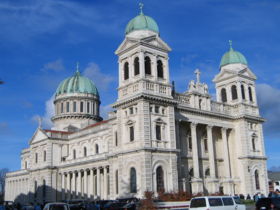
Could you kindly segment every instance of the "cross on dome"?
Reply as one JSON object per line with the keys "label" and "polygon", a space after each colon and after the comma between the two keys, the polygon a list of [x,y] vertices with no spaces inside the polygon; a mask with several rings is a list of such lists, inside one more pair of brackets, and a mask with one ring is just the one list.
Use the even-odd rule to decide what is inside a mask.
{"label": "cross on dome", "polygon": [[77,62],[76,65],[76,72],[79,72],[79,62]]}
{"label": "cross on dome", "polygon": [[196,74],[197,83],[200,83],[200,75],[201,73],[199,69],[196,69],[194,73]]}
{"label": "cross on dome", "polygon": [[140,10],[140,14],[143,14],[143,10],[144,4],[140,2],[139,5]]}
{"label": "cross on dome", "polygon": [[230,51],[231,50],[233,50],[232,45],[232,40],[229,40]]}

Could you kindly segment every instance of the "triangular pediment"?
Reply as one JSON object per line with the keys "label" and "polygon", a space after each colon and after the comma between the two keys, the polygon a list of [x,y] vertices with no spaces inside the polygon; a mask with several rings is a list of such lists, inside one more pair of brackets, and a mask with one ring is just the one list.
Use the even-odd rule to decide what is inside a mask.
{"label": "triangular pediment", "polygon": [[119,54],[126,50],[135,46],[144,45],[149,47],[161,49],[161,50],[169,52],[171,49],[160,37],[156,36],[149,36],[151,37],[146,37],[141,39],[137,39],[131,38],[126,37],[125,39],[114,53]]}
{"label": "triangular pediment", "polygon": [[241,77],[249,78],[250,79],[255,80],[257,79],[255,75],[249,68],[244,68],[246,69],[243,69],[239,71],[228,70],[226,69],[222,71],[217,75],[215,77],[213,80],[213,82],[217,82],[234,77],[236,76]]}
{"label": "triangular pediment", "polygon": [[29,143],[30,144],[32,144],[43,140],[48,139],[48,135],[40,128],[37,128],[37,129],[33,135]]}

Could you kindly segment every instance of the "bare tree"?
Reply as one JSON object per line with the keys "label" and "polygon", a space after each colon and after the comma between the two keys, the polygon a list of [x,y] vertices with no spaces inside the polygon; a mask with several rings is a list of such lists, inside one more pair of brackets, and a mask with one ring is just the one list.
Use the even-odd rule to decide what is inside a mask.
{"label": "bare tree", "polygon": [[5,187],[5,181],[6,173],[10,170],[7,168],[4,168],[0,169],[0,200],[3,200],[4,196],[3,198],[4,195]]}

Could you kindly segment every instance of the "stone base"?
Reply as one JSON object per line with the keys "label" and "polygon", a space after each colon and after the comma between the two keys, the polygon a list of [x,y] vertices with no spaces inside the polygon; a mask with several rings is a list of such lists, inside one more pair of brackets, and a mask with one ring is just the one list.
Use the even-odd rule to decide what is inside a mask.
{"label": "stone base", "polygon": [[219,180],[214,178],[210,178],[206,180],[207,186],[207,190],[209,194],[211,194],[218,193],[219,191]]}
{"label": "stone base", "polygon": [[203,193],[203,184],[202,179],[198,178],[192,178],[191,182],[192,192],[193,194],[202,193]]}
{"label": "stone base", "polygon": [[234,195],[234,184],[233,180],[227,180],[223,182],[224,190],[224,194],[227,195]]}

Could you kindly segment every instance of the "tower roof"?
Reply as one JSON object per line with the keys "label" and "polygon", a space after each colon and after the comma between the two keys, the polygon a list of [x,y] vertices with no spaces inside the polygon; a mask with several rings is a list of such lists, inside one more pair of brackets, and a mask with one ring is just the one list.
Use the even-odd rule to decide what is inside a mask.
{"label": "tower roof", "polygon": [[234,50],[232,47],[232,42],[231,40],[229,41],[230,45],[230,50],[224,54],[221,60],[220,65],[220,69],[223,66],[230,64],[238,63],[248,65],[247,61],[244,55],[239,52]]}
{"label": "tower roof", "polygon": [[95,85],[89,78],[82,76],[81,75],[78,69],[77,70],[73,76],[66,79],[61,82],[58,87],[56,91],[56,96],[63,94],[72,93],[85,93],[92,94],[98,96],[99,96],[99,94],[97,89]]}
{"label": "tower roof", "polygon": [[143,4],[140,3],[140,14],[131,20],[129,22],[126,27],[125,32],[125,34],[129,34],[129,33],[134,31],[137,30],[149,30],[155,32],[159,34],[159,29],[157,24],[155,20],[152,18],[148,16],[144,15],[143,10],[142,12]]}

